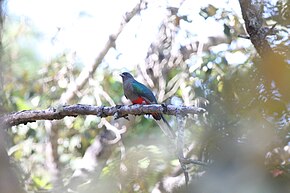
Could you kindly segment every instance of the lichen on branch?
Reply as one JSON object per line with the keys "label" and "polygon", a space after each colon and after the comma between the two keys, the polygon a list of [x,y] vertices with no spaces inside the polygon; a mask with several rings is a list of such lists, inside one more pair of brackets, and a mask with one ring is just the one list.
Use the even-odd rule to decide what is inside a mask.
{"label": "lichen on branch", "polygon": [[55,108],[52,107],[44,110],[27,110],[16,112],[14,112],[0,116],[0,121],[1,125],[5,128],[21,124],[26,124],[30,122],[34,122],[38,120],[57,120],[62,119],[67,116],[73,116],[75,117],[81,115],[95,115],[99,117],[104,117],[113,116],[117,119],[118,118],[125,117],[130,114],[133,115],[141,115],[155,113],[162,113],[170,115],[176,115],[180,113],[183,115],[192,114],[200,114],[205,113],[205,109],[193,106],[181,106],[153,104],[151,105],[118,105],[109,107],[105,106],[97,106],[81,104],[77,104],[73,105],[66,105]]}

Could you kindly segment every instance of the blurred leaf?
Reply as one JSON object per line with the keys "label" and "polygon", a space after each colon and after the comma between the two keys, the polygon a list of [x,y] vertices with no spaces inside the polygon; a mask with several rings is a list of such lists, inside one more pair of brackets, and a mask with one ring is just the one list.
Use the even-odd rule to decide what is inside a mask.
{"label": "blurred leaf", "polygon": [[36,136],[37,132],[36,133],[35,129],[32,129],[30,127],[26,134],[26,138],[30,137],[34,138]]}
{"label": "blurred leaf", "polygon": [[34,183],[36,186],[37,187],[40,189],[44,189],[48,190],[52,188],[52,186],[49,182],[49,181],[45,179],[40,177],[41,176],[33,176],[32,179]]}
{"label": "blurred leaf", "polygon": [[216,7],[210,4],[206,7],[205,8],[201,8],[201,10],[199,14],[206,19],[209,17],[211,17],[215,15],[217,10],[218,10]]}
{"label": "blurred leaf", "polygon": [[231,29],[228,25],[224,24],[224,33],[227,37],[231,37]]}
{"label": "blurred leaf", "polygon": [[148,167],[150,163],[150,161],[148,157],[146,157],[140,160],[138,160],[138,166],[143,169],[149,168]]}
{"label": "blurred leaf", "polygon": [[25,99],[18,97],[14,97],[15,102],[17,106],[18,110],[26,110],[30,109],[30,106]]}

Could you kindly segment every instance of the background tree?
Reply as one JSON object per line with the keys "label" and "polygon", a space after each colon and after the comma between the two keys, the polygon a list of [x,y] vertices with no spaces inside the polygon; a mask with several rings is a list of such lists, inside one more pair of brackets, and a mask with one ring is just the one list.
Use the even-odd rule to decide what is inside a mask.
{"label": "background tree", "polygon": [[[10,14],[5,25],[3,40],[5,51],[3,55],[3,63],[10,63],[3,70],[3,91],[1,95],[2,103],[8,111],[18,111],[26,109],[45,109],[51,106],[57,107],[65,103],[72,104],[79,103],[112,106],[119,104],[131,104],[123,97],[121,80],[118,74],[129,69],[142,82],[153,90],[159,103],[178,105],[198,105],[207,109],[207,115],[203,117],[190,116],[186,117],[185,144],[184,152],[187,157],[208,163],[210,167],[195,165],[186,165],[190,176],[190,184],[186,190],[184,176],[175,154],[175,146],[164,136],[156,123],[150,118],[128,116],[130,120],[88,116],[73,118],[68,116],[61,121],[42,121],[13,127],[7,131],[12,140],[7,146],[8,155],[15,160],[22,172],[19,179],[27,191],[65,192],[71,190],[78,192],[93,192],[97,190],[109,192],[234,192],[287,192],[289,188],[289,92],[289,5],[289,1],[259,1],[241,0],[236,2],[204,4],[188,1],[181,1],[177,3],[145,1],[136,2],[125,11],[101,45],[104,45],[95,53],[95,62],[87,63],[81,59],[81,51],[70,48],[59,53],[47,61],[41,60],[34,48],[43,41],[43,35],[31,21]],[[126,55],[134,58],[133,50],[143,46],[147,50],[144,57],[139,56],[138,64],[130,66],[116,67],[125,61]],[[56,29],[51,41],[55,49],[62,39],[69,25],[63,25]],[[82,27],[80,20],[94,18],[89,11],[83,11],[81,7],[73,24],[78,28]],[[145,47],[139,40],[152,37],[149,28],[157,27],[155,35]],[[166,116],[173,128],[177,128],[177,118],[170,116]],[[96,21],[113,24],[107,15]],[[84,42],[86,34],[74,37],[76,42],[81,38]],[[122,135],[122,139],[115,140],[116,131]],[[94,23],[100,32],[106,27]],[[114,9],[110,5],[107,14],[118,15],[109,11]],[[87,47],[96,43],[92,40],[87,42]],[[194,14],[194,9],[199,9],[198,14]],[[92,28],[84,28],[85,33]]]}

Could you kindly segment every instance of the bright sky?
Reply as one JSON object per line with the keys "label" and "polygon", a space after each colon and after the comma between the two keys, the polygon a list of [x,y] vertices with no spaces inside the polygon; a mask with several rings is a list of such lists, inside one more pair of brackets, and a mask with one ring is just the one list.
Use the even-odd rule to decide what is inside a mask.
{"label": "bright sky", "polygon": [[[36,46],[42,58],[45,62],[49,62],[54,56],[61,53],[65,50],[76,54],[79,61],[86,65],[93,63],[97,54],[103,47],[110,34],[115,33],[119,26],[123,15],[137,4],[138,0],[128,0],[124,1],[116,0],[95,1],[87,0],[10,0],[7,1],[8,15],[12,15],[22,17],[38,31],[42,34],[42,39]],[[135,17],[126,27],[120,36],[117,43],[117,51],[111,50],[106,58],[106,62],[117,69],[133,66],[144,60],[150,43],[155,40],[159,25],[166,16],[166,5],[173,6],[180,1],[174,0],[169,1],[163,0],[157,1],[149,0],[147,11],[140,12],[142,17]],[[209,36],[223,35],[223,24],[219,23],[212,19],[205,20],[199,15],[200,7],[210,4],[220,8],[225,7],[229,10],[240,13],[238,0],[233,0],[229,1],[225,0],[210,0],[206,1],[202,0],[186,0],[183,5],[180,12],[186,14],[190,13],[191,25],[185,22],[181,23],[185,29],[196,35],[195,39],[190,41],[202,40],[206,41]],[[187,41],[180,38],[180,42]],[[117,58],[116,59],[116,55],[121,55]],[[238,57],[229,57],[229,59],[234,58]]]}

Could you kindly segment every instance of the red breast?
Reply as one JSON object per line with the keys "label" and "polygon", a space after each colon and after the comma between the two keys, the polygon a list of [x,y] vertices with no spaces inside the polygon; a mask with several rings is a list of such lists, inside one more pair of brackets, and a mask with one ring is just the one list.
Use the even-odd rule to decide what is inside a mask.
{"label": "red breast", "polygon": [[138,98],[132,101],[133,104],[150,104],[148,103],[141,97]]}
{"label": "red breast", "polygon": [[[133,104],[151,104],[149,103],[141,97],[138,98],[132,101]],[[152,113],[153,118],[157,120],[160,120],[161,119],[161,115],[158,113]]]}

